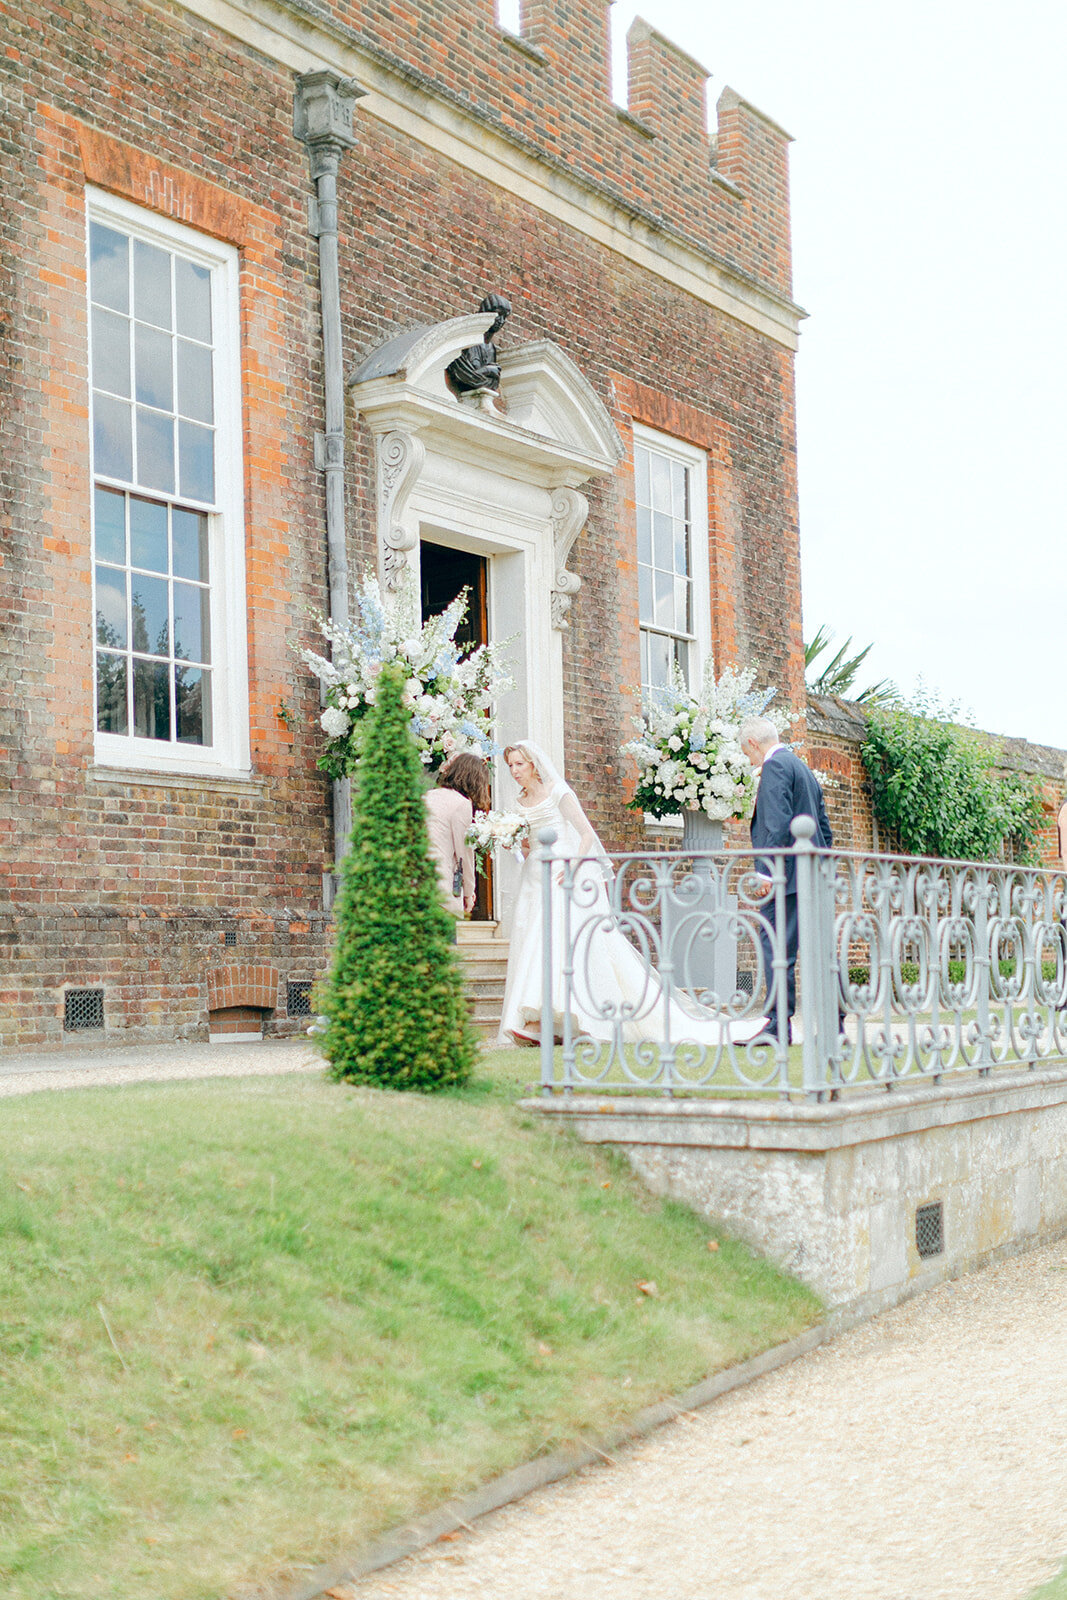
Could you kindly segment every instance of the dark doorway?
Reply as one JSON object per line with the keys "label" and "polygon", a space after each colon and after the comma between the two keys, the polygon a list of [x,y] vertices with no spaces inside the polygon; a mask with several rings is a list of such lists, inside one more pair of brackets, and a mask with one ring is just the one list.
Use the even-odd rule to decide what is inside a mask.
{"label": "dark doorway", "polygon": [[464,655],[488,642],[487,596],[488,561],[485,557],[423,541],[420,547],[421,589],[421,611],[423,620],[444,611],[463,588],[470,590],[468,612],[458,628],[456,637]]}
{"label": "dark doorway", "polygon": [[[457,629],[456,638],[464,656],[488,641],[488,558],[426,541],[420,543],[421,620],[442,613],[464,587],[469,590],[467,613]],[[485,921],[493,919],[492,862],[488,861],[484,873],[479,873],[476,902],[470,920]]]}

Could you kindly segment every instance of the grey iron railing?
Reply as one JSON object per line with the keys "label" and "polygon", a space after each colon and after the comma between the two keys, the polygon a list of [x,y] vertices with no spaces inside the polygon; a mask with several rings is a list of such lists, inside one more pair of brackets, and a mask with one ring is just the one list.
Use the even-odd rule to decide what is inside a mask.
{"label": "grey iron railing", "polygon": [[[543,930],[542,1091],[767,1093],[825,1099],[854,1088],[940,1082],[946,1075],[1067,1060],[1067,874],[1046,869],[815,849],[810,819],[799,818],[792,850],[639,853],[577,858],[557,854],[551,829],[540,834]],[[787,1037],[787,926],[793,886],[799,930],[799,1049],[790,1051]],[[760,1036],[747,1037],[764,1016],[769,1026]]]}

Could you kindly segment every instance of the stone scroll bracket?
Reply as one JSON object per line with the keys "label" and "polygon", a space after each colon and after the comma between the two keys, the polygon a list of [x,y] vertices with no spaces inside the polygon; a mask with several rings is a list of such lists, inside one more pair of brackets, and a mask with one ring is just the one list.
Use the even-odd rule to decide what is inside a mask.
{"label": "stone scroll bracket", "polygon": [[561,487],[552,493],[552,520],[554,571],[551,599],[552,628],[562,631],[569,627],[567,615],[574,597],[582,586],[580,576],[567,570],[566,564],[576,539],[586,523],[589,508],[587,499],[575,489]]}
{"label": "stone scroll bracket", "polygon": [[417,547],[419,540],[419,524],[406,518],[406,513],[425,460],[425,445],[416,433],[394,430],[376,437],[376,489],[379,547],[381,553],[383,582],[386,591],[396,591],[401,585],[405,570],[409,565],[409,552]]}

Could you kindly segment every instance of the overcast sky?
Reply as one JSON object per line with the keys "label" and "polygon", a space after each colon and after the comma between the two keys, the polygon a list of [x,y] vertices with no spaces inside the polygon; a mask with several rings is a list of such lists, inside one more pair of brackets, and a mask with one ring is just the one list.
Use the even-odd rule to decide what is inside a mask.
{"label": "overcast sky", "polygon": [[[868,660],[873,676],[892,676],[910,694],[918,679],[972,713],[978,726],[1067,747],[1067,544],[1063,519],[1067,236],[1063,74],[1067,53],[1067,9],[1060,0],[894,0],[893,5],[867,0],[617,0],[613,13],[617,42],[638,12],[709,68],[711,105],[727,82],[791,131],[795,296],[811,316],[803,325],[797,366],[805,637],[822,622],[875,648]],[[625,93],[616,47],[617,99]]]}

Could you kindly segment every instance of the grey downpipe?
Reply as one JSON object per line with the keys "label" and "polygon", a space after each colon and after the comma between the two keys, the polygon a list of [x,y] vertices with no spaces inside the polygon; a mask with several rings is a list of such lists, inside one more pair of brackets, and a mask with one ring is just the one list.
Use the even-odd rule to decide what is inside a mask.
{"label": "grey downpipe", "polygon": [[[294,136],[307,147],[311,177],[317,193],[309,203],[309,226],[318,243],[324,374],[324,433],[315,435],[315,465],[324,472],[330,621],[342,625],[349,620],[349,590],[345,508],[344,385],[338,235],[337,178],[342,154],[357,143],[352,131],[352,107],[365,92],[356,82],[324,69],[298,76],[294,102]],[[334,855],[338,868],[346,851],[351,825],[350,783],[346,777],[332,783]]]}

